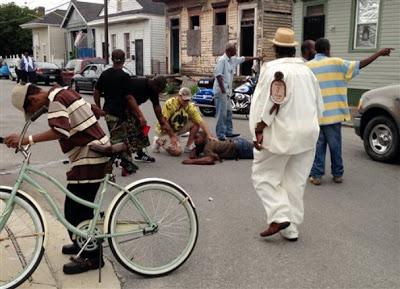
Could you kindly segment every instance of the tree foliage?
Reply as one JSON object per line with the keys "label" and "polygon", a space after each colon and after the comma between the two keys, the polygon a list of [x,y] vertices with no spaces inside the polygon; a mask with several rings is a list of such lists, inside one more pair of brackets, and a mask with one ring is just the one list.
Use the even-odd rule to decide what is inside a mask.
{"label": "tree foliage", "polygon": [[30,21],[39,16],[36,10],[32,10],[26,7],[20,7],[13,3],[6,4],[0,5],[0,55],[6,56],[13,54],[22,53],[26,49],[32,49],[32,30],[21,29],[20,25]]}

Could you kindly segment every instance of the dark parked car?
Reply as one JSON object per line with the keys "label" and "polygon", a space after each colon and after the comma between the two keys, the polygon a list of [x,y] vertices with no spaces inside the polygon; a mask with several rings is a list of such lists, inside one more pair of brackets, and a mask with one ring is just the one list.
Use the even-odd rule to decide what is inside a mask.
{"label": "dark parked car", "polygon": [[47,85],[48,85],[53,82],[61,83],[61,69],[55,64],[47,62],[37,62],[35,63],[37,68],[36,73],[36,82],[43,82]]}
{"label": "dark parked car", "polygon": [[62,80],[64,85],[68,85],[69,86],[71,85],[71,81],[73,78],[75,74],[82,72],[83,69],[89,64],[104,64],[106,63],[104,59],[100,58],[85,58],[83,59],[75,59],[68,61],[66,65],[61,74],[62,76]]}
{"label": "dark parked car", "polygon": [[[93,91],[95,84],[103,71],[111,67],[110,65],[98,64],[89,64],[79,73],[74,75],[74,76],[71,82],[71,86],[74,90],[78,92],[81,91]],[[125,67],[122,69],[132,77],[135,75],[130,71],[130,70]]]}
{"label": "dark parked car", "polygon": [[359,109],[359,113],[355,116],[354,121],[355,132],[363,139],[365,149],[367,153],[373,160],[387,162],[392,162],[400,158],[400,85],[393,85],[371,90],[363,94],[360,100]]}

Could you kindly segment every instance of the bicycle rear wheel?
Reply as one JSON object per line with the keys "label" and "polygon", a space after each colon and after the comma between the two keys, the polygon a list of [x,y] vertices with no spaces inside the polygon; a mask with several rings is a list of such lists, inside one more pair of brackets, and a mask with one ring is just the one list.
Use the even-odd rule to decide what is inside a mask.
{"label": "bicycle rear wheel", "polygon": [[[157,224],[158,229],[150,234],[141,233],[109,238],[110,248],[117,259],[126,269],[139,274],[149,276],[157,276],[169,273],[182,265],[189,257],[193,250],[197,240],[198,232],[198,222],[196,212],[186,194],[179,188],[170,183],[154,180],[134,185],[130,190],[145,209],[150,218]],[[138,228],[142,229],[148,226],[148,224],[133,202],[130,194],[122,193],[111,210],[108,226],[108,230],[112,234],[130,231]]]}
{"label": "bicycle rear wheel", "polygon": [[[0,232],[0,288],[4,289],[15,288],[21,284],[33,274],[40,262],[44,252],[44,243],[45,235],[43,219],[35,205],[27,198],[18,193],[15,199],[14,208],[5,226]],[[4,211],[6,203],[10,196],[10,191],[0,187],[0,214]]]}

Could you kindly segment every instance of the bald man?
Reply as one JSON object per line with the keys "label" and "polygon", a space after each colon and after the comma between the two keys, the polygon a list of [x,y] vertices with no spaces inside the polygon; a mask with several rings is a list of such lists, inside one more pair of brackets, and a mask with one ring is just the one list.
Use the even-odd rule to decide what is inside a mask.
{"label": "bald man", "polygon": [[315,48],[315,41],[308,39],[303,42],[301,48],[302,57],[305,62],[309,61],[313,59],[316,53]]}

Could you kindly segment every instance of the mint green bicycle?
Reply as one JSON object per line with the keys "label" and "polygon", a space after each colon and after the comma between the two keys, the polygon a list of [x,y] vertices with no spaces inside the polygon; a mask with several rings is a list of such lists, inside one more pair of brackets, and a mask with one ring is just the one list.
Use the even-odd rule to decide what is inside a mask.
{"label": "mint green bicycle", "polygon": [[[132,272],[147,276],[157,276],[169,273],[181,266],[190,256],[195,246],[198,235],[198,221],[195,207],[191,198],[180,186],[164,179],[150,178],[140,180],[123,187],[114,182],[111,174],[107,174],[103,181],[99,191],[97,201],[88,202],[77,197],[70,192],[59,182],[45,172],[33,168],[30,164],[30,146],[22,146],[21,142],[30,124],[41,115],[37,114],[27,121],[22,131],[17,152],[22,153],[24,159],[14,187],[0,186],[0,288],[14,288],[18,286],[31,276],[41,261],[46,246],[48,229],[44,213],[36,201],[27,193],[19,189],[22,183],[29,184],[42,194],[51,207],[53,212],[61,224],[74,234],[76,244],[83,250],[91,250],[102,249],[102,240],[107,239],[112,253],[121,265]],[[70,224],[64,217],[52,196],[31,176],[40,176],[52,183],[71,199],[94,210],[94,218],[81,223],[76,227]],[[101,212],[104,196],[109,188],[114,188],[119,192],[114,198],[103,216]]]}

